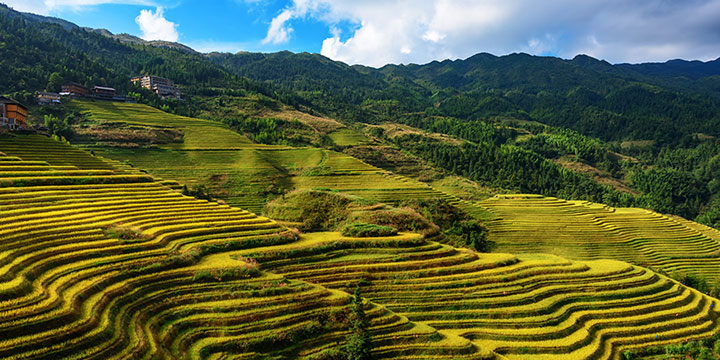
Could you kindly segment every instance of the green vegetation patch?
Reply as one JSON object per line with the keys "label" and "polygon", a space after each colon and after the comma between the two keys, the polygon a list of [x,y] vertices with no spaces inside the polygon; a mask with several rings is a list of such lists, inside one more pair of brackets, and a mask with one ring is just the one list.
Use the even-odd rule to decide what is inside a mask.
{"label": "green vegetation patch", "polygon": [[350,204],[369,204],[371,203],[363,199],[339,193],[315,190],[307,191],[295,191],[290,193],[267,204],[265,209],[265,213],[268,217],[282,221],[301,223],[302,230],[327,230],[337,228],[341,223],[345,221],[350,211],[348,208]]}
{"label": "green vegetation patch", "polygon": [[359,132],[352,129],[346,128],[342,128],[344,129],[339,129],[333,132],[328,135],[335,145],[342,147],[361,145],[366,144],[370,142],[366,136]]}
{"label": "green vegetation patch", "polygon": [[375,237],[392,236],[397,235],[398,232],[397,229],[387,226],[373,224],[361,223],[351,223],[346,225],[342,228],[341,233],[343,236],[354,237]]}

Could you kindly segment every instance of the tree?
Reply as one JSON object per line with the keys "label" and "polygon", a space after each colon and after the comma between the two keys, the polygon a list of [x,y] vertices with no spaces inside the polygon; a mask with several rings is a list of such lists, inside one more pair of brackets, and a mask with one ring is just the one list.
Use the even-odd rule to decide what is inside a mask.
{"label": "tree", "polygon": [[62,84],[64,80],[63,79],[61,75],[57,72],[54,72],[50,75],[49,80],[47,86],[47,91],[55,92],[59,92],[61,89]]}
{"label": "tree", "polygon": [[51,134],[59,136],[66,137],[72,134],[72,130],[67,122],[67,119],[62,120],[55,116],[50,114],[44,116],[44,121],[45,125],[48,129]]}
{"label": "tree", "polygon": [[356,287],[351,305],[351,316],[350,333],[347,337],[346,350],[347,360],[368,360],[372,359],[371,349],[372,350],[371,336],[368,330],[369,322],[364,311],[363,302],[361,295],[360,287]]}

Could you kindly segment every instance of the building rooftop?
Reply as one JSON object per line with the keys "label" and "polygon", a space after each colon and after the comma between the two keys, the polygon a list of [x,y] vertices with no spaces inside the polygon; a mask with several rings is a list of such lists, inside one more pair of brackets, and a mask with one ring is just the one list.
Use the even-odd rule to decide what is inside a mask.
{"label": "building rooftop", "polygon": [[5,104],[14,104],[19,105],[25,108],[28,108],[25,105],[17,101],[10,98],[4,96],[0,96],[0,103]]}

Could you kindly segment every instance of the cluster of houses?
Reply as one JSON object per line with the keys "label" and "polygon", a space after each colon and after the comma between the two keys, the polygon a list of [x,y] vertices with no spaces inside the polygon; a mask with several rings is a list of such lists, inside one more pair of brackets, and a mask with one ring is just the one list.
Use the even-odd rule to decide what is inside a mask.
{"label": "cluster of houses", "polygon": [[[61,86],[61,90],[59,93],[51,92],[37,92],[36,101],[39,105],[53,105],[62,104],[62,96],[92,98],[96,99],[126,102],[134,102],[134,99],[124,96],[118,96],[115,89],[111,87],[95,86],[91,89],[86,88],[80,84],[74,82],[70,82]],[[164,99],[170,98],[181,99],[181,94],[178,88],[171,79],[148,75],[131,78],[131,82],[152,91]]]}
{"label": "cluster of houses", "polygon": [[[36,97],[37,104],[42,105],[58,105],[62,103],[63,97],[80,97],[114,101],[129,102],[135,102],[133,98],[117,95],[115,89],[111,87],[95,86],[91,89],[86,88],[80,84],[74,82],[70,82],[61,86],[61,90],[59,93],[53,92],[37,92]],[[28,109],[23,104],[7,97],[0,96],[0,128],[8,128],[12,130],[27,128],[27,115]],[[181,99],[181,94],[179,90],[172,80],[156,76],[139,76],[131,79],[131,82],[143,87],[152,91],[164,99],[170,98]]]}
{"label": "cluster of houses", "polygon": [[77,83],[71,82],[61,86],[61,90],[59,93],[51,92],[37,92],[36,99],[37,104],[42,105],[58,105],[62,103],[62,97],[66,96],[71,97],[83,97],[103,100],[120,101],[124,102],[133,101],[133,99],[122,96],[117,96],[114,88],[109,87],[95,86],[89,90],[83,86]]}

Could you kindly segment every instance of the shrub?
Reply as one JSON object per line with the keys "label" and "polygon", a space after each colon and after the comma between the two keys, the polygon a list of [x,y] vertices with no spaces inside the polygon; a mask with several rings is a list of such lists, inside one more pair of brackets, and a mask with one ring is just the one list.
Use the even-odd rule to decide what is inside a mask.
{"label": "shrub", "polygon": [[203,200],[211,201],[215,200],[211,194],[210,190],[203,185],[199,185],[188,189],[187,185],[183,185],[182,189],[181,191],[183,195],[190,196]]}
{"label": "shrub", "polygon": [[403,202],[404,206],[410,207],[441,228],[444,237],[443,242],[458,247],[468,247],[483,252],[490,251],[491,244],[487,239],[488,230],[483,224],[441,198],[431,198],[429,199],[416,199]]}
{"label": "shrub", "polygon": [[352,213],[348,218],[348,223],[365,223],[382,225],[395,228],[399,231],[408,231],[420,233],[427,236],[433,236],[439,234],[439,227],[431,222],[415,210],[407,207],[402,208],[396,208],[357,212]]}
{"label": "shrub", "polygon": [[373,237],[392,236],[397,235],[397,230],[394,228],[388,226],[372,224],[362,223],[351,223],[342,228],[341,232],[343,236],[356,237]]}
{"label": "shrub", "polygon": [[226,281],[251,278],[257,277],[261,275],[260,271],[255,267],[239,267],[235,268],[216,269],[208,270],[202,270],[198,272],[193,276],[192,281],[195,282]]}
{"label": "shrub", "polygon": [[44,115],[44,121],[45,125],[50,133],[57,136],[66,137],[72,134],[72,130],[66,118],[62,120],[57,117],[53,115]]}
{"label": "shrub", "polygon": [[116,238],[121,240],[130,241],[136,240],[140,241],[149,239],[151,237],[144,235],[139,231],[133,228],[119,224],[104,227],[104,231],[106,235],[112,238]]}
{"label": "shrub", "polygon": [[293,191],[271,202],[266,205],[265,213],[267,216],[277,220],[301,223],[303,224],[299,227],[303,230],[334,230],[348,215],[347,206],[356,200],[348,195],[338,193],[310,190],[312,191]]}
{"label": "shrub", "polygon": [[488,230],[483,224],[475,220],[464,220],[457,223],[452,227],[445,231],[444,234],[449,241],[456,246],[469,247],[477,251],[484,252],[490,252],[491,244],[487,239]]}

